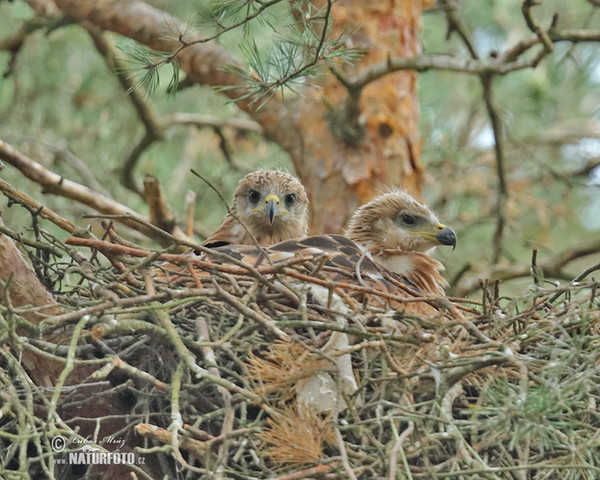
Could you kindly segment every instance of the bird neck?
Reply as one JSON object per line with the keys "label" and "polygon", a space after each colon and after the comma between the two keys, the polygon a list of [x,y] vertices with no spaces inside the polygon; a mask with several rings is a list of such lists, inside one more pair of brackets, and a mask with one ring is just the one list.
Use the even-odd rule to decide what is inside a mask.
{"label": "bird neck", "polygon": [[373,256],[382,266],[391,271],[405,277],[413,284],[424,294],[439,295],[443,295],[445,288],[448,284],[441,274],[444,269],[443,265],[428,254],[419,252],[407,252],[394,249],[379,249],[381,250],[371,252]]}
{"label": "bird neck", "polygon": [[[253,245],[255,241],[260,245],[271,245],[286,240],[306,236],[308,229],[306,220],[299,222],[276,222],[272,224],[266,221],[257,223],[255,220],[247,220],[245,226],[246,228],[230,215],[228,215],[217,231],[211,237],[212,241],[221,240],[231,244]],[[255,239],[247,231],[253,232]]]}

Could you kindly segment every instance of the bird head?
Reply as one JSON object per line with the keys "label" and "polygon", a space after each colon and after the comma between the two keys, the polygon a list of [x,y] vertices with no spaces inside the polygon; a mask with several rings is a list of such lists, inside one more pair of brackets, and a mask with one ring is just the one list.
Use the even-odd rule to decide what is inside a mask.
{"label": "bird head", "polygon": [[234,212],[239,218],[243,222],[259,231],[272,231],[294,227],[301,233],[297,236],[305,235],[308,229],[307,217],[308,207],[308,199],[303,186],[294,176],[281,171],[265,170],[250,173],[241,180],[234,195]]}
{"label": "bird head", "polygon": [[434,213],[405,192],[397,190],[381,195],[358,209],[351,219],[346,234],[349,238],[358,243],[379,250],[395,250],[403,252],[426,252],[439,245],[456,246],[456,234],[448,227],[440,223]]}

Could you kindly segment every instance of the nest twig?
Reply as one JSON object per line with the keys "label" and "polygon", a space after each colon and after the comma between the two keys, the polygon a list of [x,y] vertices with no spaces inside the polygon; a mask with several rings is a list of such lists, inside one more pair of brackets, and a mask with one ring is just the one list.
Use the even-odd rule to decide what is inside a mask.
{"label": "nest twig", "polygon": [[[294,478],[592,478],[600,474],[600,459],[595,451],[600,420],[598,405],[600,390],[600,314],[597,282],[585,276],[578,282],[546,289],[540,284],[518,298],[504,300],[486,291],[484,304],[458,299],[439,301],[414,296],[403,301],[432,301],[439,313],[428,316],[409,314],[364,301],[366,295],[392,296],[349,281],[332,283],[321,260],[308,257],[261,267],[215,262],[189,254],[156,253],[135,247],[85,238],[50,244],[40,239],[22,246],[29,252],[42,251],[58,282],[53,289],[61,311],[48,312],[39,323],[27,319],[31,307],[14,306],[6,294],[0,309],[2,354],[1,393],[0,477],[17,472],[59,477],[74,467],[60,463],[67,453],[79,451],[83,442],[100,450],[130,452],[146,463],[125,466],[139,478]],[[343,407],[319,412],[300,402],[306,384],[319,376],[331,379],[330,385],[343,399]],[[58,363],[60,375],[49,385],[40,385],[29,366],[18,361],[23,352],[38,360]],[[346,359],[357,387],[350,389],[343,386],[341,359]],[[58,452],[52,442],[59,434],[66,442],[66,450]],[[331,348],[334,335],[343,335],[348,344]],[[71,260],[47,256],[56,250],[71,253]],[[86,465],[88,476],[103,471],[100,465]]]}

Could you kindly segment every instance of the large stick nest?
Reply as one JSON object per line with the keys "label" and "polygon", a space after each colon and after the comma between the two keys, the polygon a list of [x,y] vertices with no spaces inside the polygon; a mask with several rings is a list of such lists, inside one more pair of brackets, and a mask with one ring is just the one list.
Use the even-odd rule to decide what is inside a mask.
{"label": "large stick nest", "polygon": [[[135,453],[136,465],[126,467],[140,478],[381,478],[444,478],[585,479],[599,476],[600,315],[597,282],[581,276],[580,281],[560,286],[539,282],[519,298],[499,298],[496,287],[482,285],[482,301],[438,301],[435,315],[421,316],[353,300],[353,292],[316,273],[323,259],[311,258],[260,271],[234,264],[216,263],[190,268],[190,255],[159,254],[105,242],[87,241],[91,248],[69,246],[55,240],[51,248],[67,253],[69,262],[29,245],[28,252],[36,269],[59,303],[58,313],[46,316],[38,325],[26,319],[28,308],[14,308],[7,295],[0,310],[2,325],[2,407],[0,444],[2,476],[25,474],[68,478],[71,473],[101,476],[109,467],[60,465],[68,455],[85,445],[100,452],[114,450]],[[46,386],[23,358],[58,364],[60,374]],[[334,407],[318,409],[301,401],[307,394],[325,403],[335,397]],[[180,271],[177,282],[169,281],[163,273],[166,260]],[[66,442],[66,450],[57,452],[53,440],[59,434]],[[356,387],[348,388],[348,371],[342,371],[341,364],[348,365]],[[331,349],[333,334],[345,341]]]}

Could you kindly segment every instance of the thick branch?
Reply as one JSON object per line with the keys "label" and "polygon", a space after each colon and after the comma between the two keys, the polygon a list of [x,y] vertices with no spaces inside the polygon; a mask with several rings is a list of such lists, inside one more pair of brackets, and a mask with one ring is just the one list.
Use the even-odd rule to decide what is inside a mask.
{"label": "thick branch", "polygon": [[[456,57],[448,55],[436,54],[405,58],[394,58],[374,65],[370,68],[362,71],[354,77],[346,80],[347,84],[355,88],[363,86],[389,73],[400,70],[414,70],[418,72],[428,71],[432,69],[452,71],[474,75],[491,74],[505,75],[514,71],[533,67],[539,63],[539,55],[532,59],[517,59],[521,54],[540,43],[540,39],[536,37],[529,40],[521,42],[501,56],[487,60]],[[575,42],[600,42],[600,30],[550,30],[547,35],[554,42],[566,41]],[[542,50],[542,55],[546,54]]]}
{"label": "thick branch", "polygon": [[[55,0],[56,5],[69,17],[82,22],[88,22],[104,30],[112,31],[132,39],[152,49],[163,52],[179,52],[176,57],[180,67],[187,75],[190,80],[209,86],[234,87],[223,92],[233,99],[241,98],[247,93],[241,86],[241,78],[223,70],[224,66],[242,64],[223,47],[215,42],[191,44],[202,39],[198,32],[191,31],[188,24],[172,16],[141,1],[101,0]],[[236,101],[239,107],[250,114],[265,130],[265,135],[278,143],[293,156],[299,157],[302,148],[301,139],[296,135],[290,135],[284,124],[291,120],[283,104],[274,98],[258,111],[254,110],[251,104],[252,98]],[[182,44],[189,45],[181,50]],[[131,22],[135,18],[135,27]]]}

